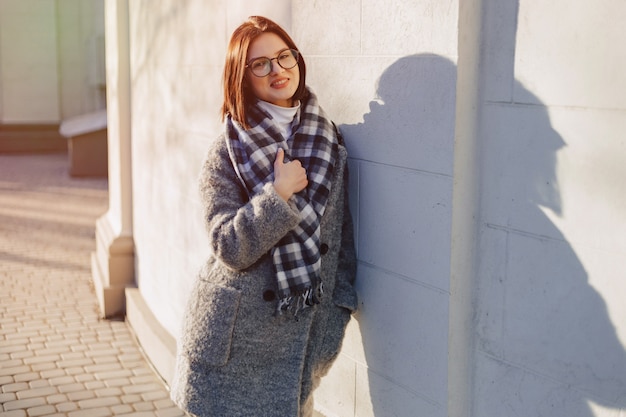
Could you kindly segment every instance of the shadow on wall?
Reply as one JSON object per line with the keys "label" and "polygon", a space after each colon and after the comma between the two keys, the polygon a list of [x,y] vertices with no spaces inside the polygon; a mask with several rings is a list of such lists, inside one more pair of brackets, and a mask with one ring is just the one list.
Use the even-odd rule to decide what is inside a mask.
{"label": "shadow on wall", "polygon": [[370,112],[363,116],[363,123],[340,126],[345,136],[351,159],[351,203],[357,226],[357,245],[359,261],[357,284],[361,305],[356,317],[364,351],[367,364],[367,381],[359,381],[357,392],[357,414],[365,416],[445,416],[447,368],[447,322],[449,295],[450,221],[451,217],[456,68],[450,60],[433,54],[418,54],[400,58],[383,72],[377,83],[377,100],[370,102]]}
{"label": "shadow on wall", "polygon": [[[542,210],[562,214],[562,204],[556,172],[557,153],[566,143],[552,127],[545,106],[522,104],[540,101],[520,83],[516,81],[515,96],[523,103],[485,103],[482,125],[482,215],[479,282],[476,319],[477,345],[474,388],[474,416],[507,416],[594,417],[600,408],[608,410],[603,415],[616,415],[614,410],[626,408],[626,352],[619,340],[601,295],[589,284],[587,274],[572,247]],[[376,227],[365,224],[372,217],[364,218],[363,193],[372,191],[362,178],[352,183],[352,205],[358,224],[359,276],[357,285],[362,304],[357,319],[368,369],[369,393],[356,391],[357,410],[369,395],[372,409],[358,415],[393,416],[417,415],[446,416],[448,268],[435,268],[431,263],[440,261],[442,246],[434,253],[430,242],[450,242],[449,218],[440,222],[436,206],[398,212],[396,206],[434,199],[416,187],[389,201],[390,193],[380,190],[384,213],[379,213]],[[452,170],[453,136],[441,124],[453,129],[456,68],[449,60],[432,54],[401,58],[382,74],[377,90],[382,102],[373,102],[362,124],[340,126],[347,140],[353,165],[364,161],[446,177]],[[391,251],[402,251],[401,244],[414,248],[414,258],[424,261],[409,273],[400,265],[381,268],[368,248],[377,241],[392,245]],[[411,230],[428,231],[390,241],[386,235],[395,226],[386,222],[396,222]],[[450,188],[438,196],[442,204],[451,203],[451,179],[441,185]],[[396,277],[415,284],[416,291],[401,292]],[[427,187],[426,192],[442,192]],[[405,258],[405,266],[414,261]]]}
{"label": "shadow on wall", "polygon": [[539,105],[528,106],[522,103],[540,103],[539,99],[518,81],[514,88],[516,99],[523,104],[486,103],[483,118],[483,151],[482,209],[484,225],[481,240],[477,319],[478,348],[475,387],[475,415],[506,415],[584,417],[615,415],[615,411],[605,411],[600,415],[598,409],[615,410],[626,408],[626,354],[608,314],[607,307],[601,295],[590,285],[587,274],[573,249],[562,233],[543,212],[548,210],[559,216],[563,211],[556,167],[558,151],[566,145],[562,137],[552,127],[546,107]]}

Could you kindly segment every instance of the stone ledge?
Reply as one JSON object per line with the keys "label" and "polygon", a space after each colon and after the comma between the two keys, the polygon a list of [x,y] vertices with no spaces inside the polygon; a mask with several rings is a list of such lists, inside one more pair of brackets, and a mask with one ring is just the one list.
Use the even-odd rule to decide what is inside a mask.
{"label": "stone ledge", "polygon": [[70,175],[75,176],[87,177],[91,176],[100,177],[106,177],[108,173],[107,116],[106,110],[101,110],[69,118],[63,121],[60,126],[59,131],[61,135],[67,138],[68,142],[68,150],[70,166]]}
{"label": "stone ledge", "polygon": [[176,340],[158,321],[146,303],[138,288],[126,288],[126,304],[127,320],[147,357],[156,371],[165,381],[169,385],[172,381],[175,363],[176,347]]}

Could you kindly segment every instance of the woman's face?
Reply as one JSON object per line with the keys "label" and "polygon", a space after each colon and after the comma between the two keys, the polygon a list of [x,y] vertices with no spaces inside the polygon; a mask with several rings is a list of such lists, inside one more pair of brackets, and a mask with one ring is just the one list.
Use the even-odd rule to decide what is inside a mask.
{"label": "woman's face", "polygon": [[[256,77],[248,67],[246,73],[246,78],[253,93],[258,99],[283,107],[292,107],[292,98],[297,90],[300,79],[299,66],[297,65],[290,69],[285,69],[279,66],[277,60],[271,60],[271,73],[264,77]],[[287,44],[277,35],[273,33],[263,33],[256,38],[249,46],[247,58],[246,62],[250,63],[253,59],[265,57],[270,59],[276,57],[280,51],[288,48]]]}

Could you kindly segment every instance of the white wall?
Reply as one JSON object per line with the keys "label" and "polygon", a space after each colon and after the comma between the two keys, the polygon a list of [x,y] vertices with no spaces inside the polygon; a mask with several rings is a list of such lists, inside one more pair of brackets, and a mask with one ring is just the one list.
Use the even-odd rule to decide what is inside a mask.
{"label": "white wall", "polygon": [[[445,415],[448,264],[450,224],[455,86],[456,5],[450,2],[398,2],[386,21],[379,18],[389,10],[374,1],[342,6],[334,2],[269,2],[207,3],[199,0],[182,2],[130,2],[133,136],[134,235],[137,257],[137,278],[140,291],[161,323],[176,336],[189,287],[208,251],[197,195],[197,175],[206,147],[223,129],[217,118],[221,97],[220,80],[226,44],[232,30],[249,14],[265,14],[289,29],[307,60],[309,84],[317,91],[324,106],[344,131],[352,157],[352,202],[359,238],[361,311],[351,327],[344,355],[318,395],[320,407],[332,413],[369,415],[420,410],[432,416]],[[342,391],[357,396],[350,401],[332,394],[340,381]],[[383,392],[392,392],[398,402],[392,402]],[[398,31],[385,30],[397,24]],[[381,332],[395,337],[377,337]]]}
{"label": "white wall", "polygon": [[294,1],[293,31],[295,39],[307,59],[309,84],[318,92],[321,102],[345,135],[351,159],[351,206],[355,218],[359,264],[357,285],[361,309],[350,324],[342,355],[318,391],[315,405],[330,416],[445,416],[447,393],[447,351],[449,270],[452,182],[458,5],[456,1],[339,2],[329,1]]}
{"label": "white wall", "polygon": [[0,5],[0,123],[57,123],[66,118],[105,108],[104,71],[104,25],[103,0],[1,0]]}
{"label": "white wall", "polygon": [[626,254],[626,195],[621,179],[626,178],[625,149],[626,107],[623,72],[626,68],[626,55],[612,47],[625,39],[620,17],[626,15],[626,5],[621,1],[603,0],[589,4],[559,0],[548,3],[523,0],[487,6],[484,44],[487,52],[483,66],[482,148],[482,219],[477,318],[478,343],[473,415],[478,416],[520,415],[584,417],[621,415],[619,409],[626,409],[626,309],[623,302],[626,284],[622,261]]}
{"label": "white wall", "polygon": [[[221,74],[226,44],[232,30],[249,14],[265,14],[289,29],[307,61],[308,81],[345,135],[350,153],[351,205],[355,219],[359,261],[357,282],[361,308],[350,324],[342,354],[316,394],[316,407],[329,416],[446,416],[452,412],[474,417],[510,416],[615,417],[625,408],[626,380],[624,278],[620,262],[626,250],[626,195],[619,183],[624,176],[624,87],[625,55],[612,45],[622,45],[621,19],[626,7],[617,0],[575,4],[562,0],[546,4],[527,0],[474,3],[477,8],[476,49],[467,50],[467,39],[459,40],[459,2],[430,0],[360,1],[170,1],[132,0],[130,4],[133,200],[137,282],[142,295],[159,322],[176,337],[187,293],[208,251],[197,190],[197,176],[207,146],[223,129],[217,117],[221,100]],[[467,319],[477,343],[454,349],[468,349],[470,381],[448,381],[449,370],[461,365],[449,352],[449,334],[459,322],[450,318],[452,241],[453,191],[464,171],[453,172],[457,152],[474,152],[478,174],[476,250],[477,271],[465,271],[471,281]],[[456,103],[470,95],[478,97],[476,150],[454,143],[468,132],[455,132],[455,122],[468,116],[455,114]],[[457,56],[475,54],[479,78],[476,84],[457,83]],[[468,385],[471,405],[461,411],[449,407],[458,394],[448,389]]]}
{"label": "white wall", "polygon": [[167,330],[176,336],[188,290],[207,252],[208,248],[198,196],[197,179],[201,163],[209,143],[213,140],[220,128],[218,117],[220,89],[221,63],[225,52],[226,32],[225,2],[185,1],[154,2],[146,0],[129,2],[131,61],[133,188],[134,236],[136,252],[136,276],[141,293],[159,320]]}
{"label": "white wall", "polygon": [[58,51],[60,76],[59,80],[60,90],[60,110],[62,118],[66,118],[106,108],[104,34],[104,0],[57,0]]}
{"label": "white wall", "polygon": [[265,13],[285,26],[290,27],[290,2],[253,2],[254,6],[245,7],[245,2],[191,0],[170,2],[134,1],[129,3],[131,56],[133,164],[134,236],[136,247],[136,275],[141,293],[165,328],[174,335],[178,334],[181,317],[188,291],[209,250],[199,200],[197,180],[201,163],[209,144],[221,132],[222,126],[218,116],[221,103],[221,77],[226,47],[230,33],[251,13]]}
{"label": "white wall", "polygon": [[0,96],[2,112],[0,123],[41,123],[58,122],[60,118],[58,80],[55,0],[1,0],[0,5],[0,74],[2,78]]}

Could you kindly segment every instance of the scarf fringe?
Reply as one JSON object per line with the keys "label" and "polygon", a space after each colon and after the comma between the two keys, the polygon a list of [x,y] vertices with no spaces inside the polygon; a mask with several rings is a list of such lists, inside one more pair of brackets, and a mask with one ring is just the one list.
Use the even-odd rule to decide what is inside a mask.
{"label": "scarf fringe", "polygon": [[281,316],[285,313],[291,313],[296,320],[298,313],[321,302],[321,297],[324,292],[323,285],[321,282],[317,288],[310,288],[303,290],[300,294],[290,295],[283,297],[278,300],[275,312],[275,316]]}

